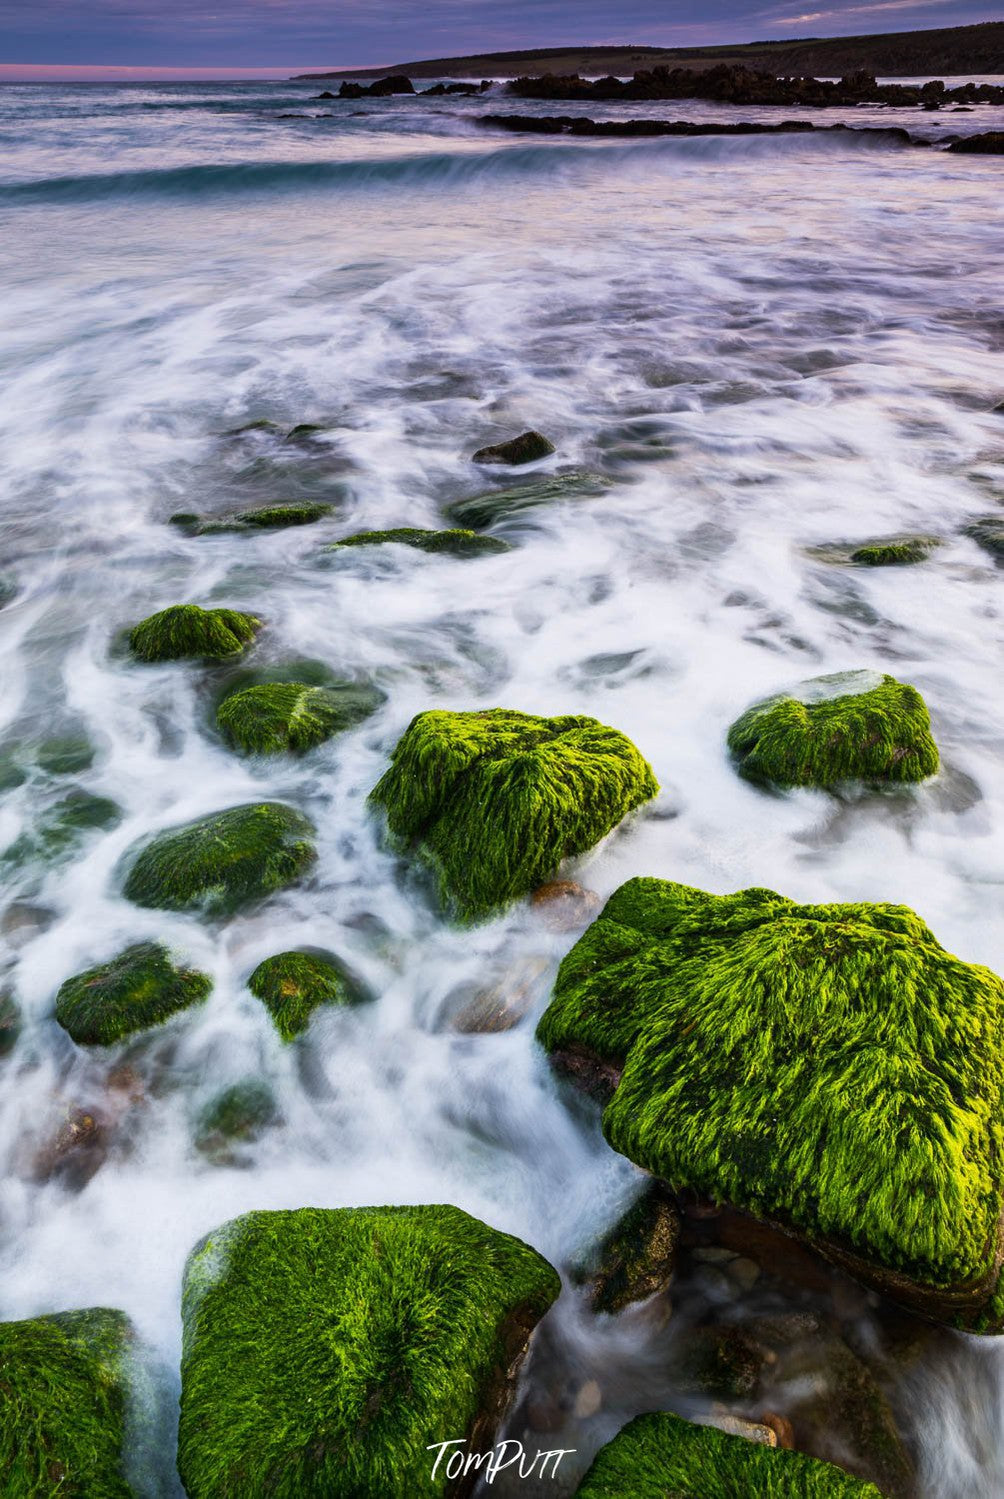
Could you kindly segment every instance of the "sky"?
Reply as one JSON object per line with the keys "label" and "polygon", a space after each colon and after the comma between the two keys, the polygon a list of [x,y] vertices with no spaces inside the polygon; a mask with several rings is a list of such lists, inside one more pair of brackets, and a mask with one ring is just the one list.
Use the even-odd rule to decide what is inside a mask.
{"label": "sky", "polygon": [[0,78],[135,76],[287,76],[290,72],[378,65],[421,58],[528,47],[599,44],[647,44],[675,46],[799,36],[830,36],[964,24],[1000,18],[1000,9],[971,0],[774,0],[584,0],[0,0]]}

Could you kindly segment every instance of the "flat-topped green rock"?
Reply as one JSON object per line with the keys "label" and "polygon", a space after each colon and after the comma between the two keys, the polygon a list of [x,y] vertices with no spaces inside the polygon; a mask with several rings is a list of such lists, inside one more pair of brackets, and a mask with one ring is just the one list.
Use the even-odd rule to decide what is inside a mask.
{"label": "flat-topped green rock", "polygon": [[481,530],[497,523],[518,517],[539,507],[566,501],[599,497],[609,488],[609,481],[599,475],[583,471],[573,471],[502,489],[487,491],[454,502],[446,507],[444,513],[456,526]]}
{"label": "flat-topped green rock", "polygon": [[859,565],[877,567],[915,565],[925,561],[940,544],[939,538],[928,535],[910,535],[875,539],[859,544],[850,553],[850,561]]}
{"label": "flat-topped green rock", "polygon": [[557,1274],[535,1250],[448,1205],[248,1213],[207,1236],[190,1254],[184,1278],[182,1381],[178,1468],[190,1499],[413,1499],[420,1492],[439,1497],[450,1491],[442,1463],[435,1481],[429,1443],[467,1437],[478,1452],[490,1446],[530,1333],[561,1289]]}
{"label": "flat-topped green rock", "polygon": [[511,550],[511,544],[501,539],[479,535],[475,530],[461,529],[434,530],[417,528],[398,528],[389,530],[360,532],[341,539],[324,549],[328,551],[387,544],[398,544],[429,553],[450,555],[459,558],[472,558],[485,555],[501,553]]}
{"label": "flat-topped green rock", "polygon": [[170,517],[170,523],[188,536],[198,536],[226,533],[251,533],[257,531],[280,529],[317,523],[331,514],[335,506],[326,503],[298,502],[284,504],[270,505],[207,516],[191,512],[178,512]]}
{"label": "flat-topped green rock", "polygon": [[577,1499],[883,1499],[879,1490],[836,1467],[794,1451],[773,1448],[703,1425],[697,1425],[665,1411],[637,1417],[598,1453],[577,1492]]}
{"label": "flat-topped green rock", "polygon": [[783,787],[832,787],[851,780],[890,784],[917,782],[937,773],[940,757],[931,733],[929,713],[920,692],[888,675],[864,671],[835,674],[810,680],[792,692],[771,697],[750,707],[729,729],[727,744],[743,777]]}
{"label": "flat-topped green rock", "polygon": [[128,1035],[160,1024],[176,1013],[206,999],[213,985],[208,975],[174,966],[167,949],[157,943],[145,942],[130,946],[109,962],[95,966],[65,981],[56,995],[55,1019],[79,1045],[110,1045]]}
{"label": "flat-topped green rock", "polygon": [[97,1308],[0,1323],[0,1490],[12,1499],[139,1499],[123,1471],[129,1372],[129,1350],[133,1335],[127,1318],[119,1311]]}
{"label": "flat-topped green rock", "polygon": [[140,660],[149,663],[191,658],[207,660],[227,659],[241,654],[253,640],[262,626],[262,621],[255,616],[230,609],[203,609],[196,604],[172,606],[149,617],[135,626],[129,634],[130,651]]}
{"label": "flat-topped green rock", "polygon": [[753,889],[722,897],[657,879],[633,879],[619,889],[561,964],[552,1002],[537,1028],[540,1041],[565,1071],[606,1081],[605,1135],[614,1148],[676,1189],[688,1189],[796,1233],[851,1273],[934,1318],[985,1332],[1004,1324],[998,1281],[1004,1201],[1004,984],[991,970],[964,962],[944,950],[920,918],[905,906],[865,904],[799,905],[769,890]]}
{"label": "flat-topped green rock", "polygon": [[354,1005],[365,1001],[370,997],[341,961],[333,954],[316,950],[300,950],[281,953],[264,960],[248,978],[248,988],[267,1007],[283,1041],[289,1041],[306,1029],[312,1012],[320,1005]]}
{"label": "flat-topped green rock", "polygon": [[139,850],[132,863],[123,886],[126,898],[141,906],[165,909],[183,909],[200,906],[213,913],[225,913],[296,882],[317,856],[310,838],[314,827],[304,815],[284,804],[266,802],[236,806],[158,834]]}
{"label": "flat-topped green rock", "polygon": [[385,701],[383,692],[367,685],[350,683],[323,686],[300,682],[267,682],[241,689],[226,697],[217,711],[217,725],[227,739],[246,753],[272,754],[286,752],[303,752],[356,725],[375,711]]}
{"label": "flat-topped green rock", "polygon": [[411,852],[433,872],[443,904],[461,921],[485,919],[549,880],[565,858],[587,852],[631,811],[655,795],[659,788],[650,766],[624,734],[582,715],[547,718],[501,709],[475,712],[427,711],[415,717],[393,752],[390,767],[371,794],[371,800],[386,810],[388,831],[401,848]]}

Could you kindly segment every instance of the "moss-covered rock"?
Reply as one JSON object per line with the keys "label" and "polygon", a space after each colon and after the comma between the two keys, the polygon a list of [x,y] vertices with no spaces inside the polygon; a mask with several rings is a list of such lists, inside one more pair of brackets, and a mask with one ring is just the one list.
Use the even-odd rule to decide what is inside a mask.
{"label": "moss-covered rock", "polygon": [[283,503],[207,516],[189,512],[178,512],[170,517],[170,523],[189,536],[201,536],[213,534],[251,532],[313,524],[329,516],[334,508],[331,504],[310,502]]}
{"label": "moss-covered rock", "polygon": [[537,1035],[548,1051],[608,1080],[603,1129],[612,1146],[677,1189],[686,1188],[796,1233],[852,1274],[932,1317],[986,1330],[992,1318],[1002,1243],[1004,1105],[1004,985],[997,975],[946,953],[920,918],[904,906],[867,904],[799,905],[769,890],[753,889],[722,897],[656,879],[635,879],[622,886],[564,960]]}
{"label": "moss-covered rock", "polygon": [[598,475],[583,471],[574,471],[556,475],[534,482],[481,493],[453,502],[445,508],[445,515],[459,527],[483,530],[499,522],[516,518],[536,508],[565,501],[599,497],[609,486],[609,481]]}
{"label": "moss-covered rock", "polygon": [[248,988],[268,1009],[283,1040],[290,1041],[306,1029],[313,1010],[322,1005],[352,1005],[364,1002],[370,997],[360,983],[334,954],[317,950],[305,949],[285,952],[266,959],[255,969],[248,980]]}
{"label": "moss-covered rock", "polygon": [[627,1306],[667,1289],[673,1276],[681,1224],[679,1210],[661,1184],[653,1183],[600,1241],[587,1266],[578,1267],[575,1278],[589,1286],[592,1310],[603,1313],[617,1313]]}
{"label": "moss-covered rock", "polygon": [[123,1456],[128,1390],[128,1363],[132,1332],[122,1312],[97,1308],[0,1324],[0,1490],[12,1499],[133,1499],[135,1492],[123,1473]]}
{"label": "moss-covered rock", "polygon": [[177,1012],[205,999],[213,986],[208,975],[174,966],[166,948],[148,941],[128,947],[114,959],[67,979],[56,994],[55,1018],[79,1045],[110,1045],[131,1033],[158,1025]]}
{"label": "moss-covered rock", "polygon": [[553,454],[556,450],[552,442],[536,430],[529,430],[508,440],[481,448],[473,454],[472,461],[480,464],[493,465],[522,466],[539,460]]}
{"label": "moss-covered rock", "polygon": [[985,550],[997,558],[1004,558],[1004,515],[989,515],[975,520],[966,526],[963,533],[973,539]]}
{"label": "moss-covered rock", "polygon": [[13,995],[8,992],[0,992],[0,1059],[11,1053],[16,1045],[22,1028],[22,1018],[20,1009]]}
{"label": "moss-covered rock", "polygon": [[46,739],[39,746],[36,757],[36,761],[40,769],[52,776],[61,776],[80,773],[90,768],[94,762],[96,751],[88,737],[82,733],[67,733]]}
{"label": "moss-covered rock", "polygon": [[729,729],[728,745],[743,776],[784,787],[805,786],[828,788],[850,780],[892,784],[919,781],[937,773],[939,753],[931,734],[929,713],[920,692],[890,676],[867,672],[853,672],[812,679],[795,694],[780,694],[751,706]]}
{"label": "moss-covered rock", "polygon": [[314,827],[304,815],[281,803],[254,803],[234,807],[160,833],[138,851],[123,885],[126,898],[142,906],[165,909],[182,909],[199,906],[215,913],[226,913],[297,881],[316,856],[310,837]]}
{"label": "moss-covered rock", "polygon": [[429,553],[444,554],[464,559],[511,550],[510,544],[498,538],[483,536],[472,530],[464,529],[433,530],[417,528],[398,528],[389,530],[359,532],[344,538],[327,547],[325,551],[334,551],[346,548],[396,543]]}
{"label": "moss-covered rock", "polygon": [[247,753],[302,752],[359,723],[375,711],[385,699],[382,692],[365,684],[345,683],[324,687],[301,682],[273,682],[254,685],[237,691],[225,698],[217,712],[217,726],[229,741]]}
{"label": "moss-covered rock", "polygon": [[196,604],[172,606],[145,619],[129,632],[129,646],[134,656],[147,663],[191,658],[200,659],[226,659],[241,654],[253,640],[263,623],[254,616],[229,609],[203,609]]}
{"label": "moss-covered rock", "polygon": [[489,1445],[529,1334],[559,1292],[558,1275],[534,1250],[450,1206],[253,1212],[224,1225],[193,1249],[185,1273],[179,1470],[190,1499],[279,1499],[413,1499],[419,1491],[436,1497],[449,1492],[442,1463],[434,1483],[429,1442],[468,1437],[475,1451]]}
{"label": "moss-covered rock", "polygon": [[857,564],[874,567],[912,565],[925,561],[940,543],[937,537],[926,535],[907,535],[872,540],[859,545],[850,552],[850,561]]}
{"label": "moss-covered rock", "polygon": [[195,1134],[195,1145],[201,1152],[217,1162],[229,1161],[234,1145],[252,1142],[279,1119],[279,1112],[274,1094],[267,1083],[257,1078],[247,1078],[228,1087],[211,1099],[198,1116]]}
{"label": "moss-covered rock", "polygon": [[720,1431],[716,1427],[693,1424],[669,1413],[655,1413],[637,1417],[599,1452],[577,1492],[577,1499],[822,1499],[883,1499],[878,1489],[848,1475],[840,1469],[797,1452],[774,1448]]}
{"label": "moss-covered rock", "polygon": [[655,795],[659,787],[650,767],[626,736],[585,716],[545,718],[502,709],[477,712],[427,711],[416,716],[394,750],[390,767],[371,794],[371,800],[385,808],[389,832],[402,848],[413,849],[435,874],[442,900],[464,921],[480,920],[522,897],[552,877],[564,858],[584,853],[607,834],[627,813]]}
{"label": "moss-covered rock", "polygon": [[53,804],[41,810],[35,823],[4,851],[2,858],[4,865],[23,866],[36,862],[57,862],[76,849],[85,841],[89,833],[109,830],[121,821],[122,811],[113,800],[76,788]]}

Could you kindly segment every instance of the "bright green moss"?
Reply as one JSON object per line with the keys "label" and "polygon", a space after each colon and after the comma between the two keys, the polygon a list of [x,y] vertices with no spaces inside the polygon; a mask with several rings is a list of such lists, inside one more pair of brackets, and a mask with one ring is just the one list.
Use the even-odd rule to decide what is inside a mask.
{"label": "bright green moss", "polygon": [[260,507],[208,516],[187,512],[178,512],[170,517],[170,523],[191,536],[195,536],[285,528],[316,523],[331,514],[334,507],[326,503],[299,502]]}
{"label": "bright green moss", "polygon": [[928,709],[917,690],[887,675],[862,672],[819,678],[805,684],[800,697],[782,694],[751,706],[729,729],[728,745],[744,777],[785,787],[800,786],[831,787],[847,780],[890,783],[916,782],[937,773],[940,756],[931,734]]}
{"label": "bright green moss", "polygon": [[924,535],[912,535],[872,541],[859,545],[851,552],[850,561],[859,565],[874,566],[896,566],[917,564],[925,561],[934,549],[940,544],[938,538]]}
{"label": "bright green moss", "polygon": [[559,1293],[559,1278],[545,1260],[518,1239],[495,1231],[452,1206],[251,1212],[203,1239],[189,1257],[184,1283],[182,1381],[178,1468],[190,1499],[414,1499],[419,1493],[440,1497],[447,1488],[442,1466],[434,1484],[428,1444],[468,1436],[484,1406],[493,1426],[506,1382],[531,1330]]}
{"label": "bright green moss", "polygon": [[310,950],[285,952],[266,959],[254,970],[248,981],[248,988],[268,1009],[283,1040],[288,1042],[306,1029],[313,1009],[325,1004],[352,1005],[365,1001],[369,996],[334,954]]}
{"label": "bright green moss", "polygon": [[457,501],[446,507],[445,514],[458,526],[482,530],[501,521],[518,517],[528,510],[570,499],[595,498],[609,488],[608,481],[597,475],[581,471],[573,471],[530,483],[499,490],[485,492]]}
{"label": "bright green moss", "polygon": [[127,1318],[118,1310],[92,1309],[0,1324],[0,1493],[14,1499],[133,1499],[134,1492],[123,1475],[122,1463],[126,1415],[126,1365],[131,1333]]}
{"label": "bright green moss", "polygon": [[1004,518],[1000,515],[992,515],[977,519],[965,527],[963,533],[973,539],[994,557],[1004,558]]}
{"label": "bright green moss", "polygon": [[312,824],[298,811],[278,803],[258,803],[234,807],[156,835],[137,853],[123,886],[126,898],[142,906],[166,909],[183,909],[200,905],[213,912],[226,913],[295,882],[316,857],[310,838]]}
{"label": "bright green moss", "polygon": [[229,609],[204,610],[196,605],[176,605],[152,615],[134,627],[129,634],[129,645],[134,655],[144,662],[156,662],[188,658],[207,659],[225,659],[240,654],[255,637],[263,622],[254,616]]}
{"label": "bright green moss", "polygon": [[510,544],[500,539],[478,535],[475,531],[466,529],[434,530],[415,528],[400,528],[382,531],[365,531],[344,538],[325,549],[331,551],[353,547],[392,543],[401,544],[430,553],[440,553],[462,558],[468,558],[511,550]]}
{"label": "bright green moss", "polygon": [[213,986],[209,977],[199,972],[173,967],[168,951],[159,944],[147,942],[130,946],[110,962],[102,964],[66,980],[57,993],[55,1011],[57,1021],[79,1045],[111,1045],[123,1037],[161,1023],[179,1011],[204,1000]]}
{"label": "bright green moss", "polygon": [[549,1052],[578,1050],[624,1070],[603,1117],[610,1145],[667,1182],[793,1227],[814,1241],[833,1240],[880,1269],[903,1273],[925,1294],[971,1282],[974,1304],[989,1296],[1002,1206],[1002,1090],[1004,1086],[1004,985],[995,974],[947,954],[921,920],[905,906],[867,904],[799,905],[765,889],[720,897],[657,879],[635,879],[622,886],[565,959],[537,1035]]}
{"label": "bright green moss", "polygon": [[287,751],[305,751],[361,721],[376,709],[383,700],[383,694],[364,685],[348,683],[332,687],[316,686],[301,682],[273,683],[255,685],[233,693],[224,700],[217,712],[217,725],[230,741],[247,753],[277,753]]}
{"label": "bright green moss", "polygon": [[607,834],[626,814],[656,794],[658,786],[651,768],[625,736],[585,716],[544,718],[501,709],[476,712],[427,711],[416,716],[394,750],[390,767],[370,796],[386,810],[389,831],[402,847],[413,848],[435,873],[442,901],[464,922],[486,918],[550,879],[565,858],[584,853]]}
{"label": "bright green moss", "polygon": [[577,1499],[883,1499],[878,1489],[830,1465],[794,1451],[774,1449],[720,1431],[713,1427],[694,1424],[669,1413],[654,1413],[634,1418],[597,1456],[577,1491]]}

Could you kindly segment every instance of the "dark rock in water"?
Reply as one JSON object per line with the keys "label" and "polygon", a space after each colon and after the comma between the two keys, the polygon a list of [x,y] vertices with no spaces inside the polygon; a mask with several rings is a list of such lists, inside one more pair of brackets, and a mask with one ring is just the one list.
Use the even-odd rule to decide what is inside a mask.
{"label": "dark rock in water", "polygon": [[140,906],[165,909],[188,909],[199,906],[214,914],[225,914],[297,881],[317,856],[310,838],[314,827],[304,815],[281,803],[260,803],[237,806],[157,834],[137,852],[125,881],[124,895]]}
{"label": "dark rock in water", "polygon": [[11,574],[3,573],[0,577],[0,608],[6,607],[18,594],[18,585],[16,580]]}
{"label": "dark rock in water", "polygon": [[241,654],[253,640],[262,626],[262,621],[254,616],[229,609],[203,609],[195,604],[172,606],[149,617],[134,627],[129,634],[129,648],[139,660],[149,663],[183,659],[225,659]]}
{"label": "dark rock in water", "polygon": [[32,1178],[39,1182],[57,1181],[69,1190],[80,1191],[105,1163],[110,1143],[110,1120],[99,1110],[75,1107],[67,1110],[64,1120],[55,1135],[38,1150],[32,1163]]}
{"label": "dark rock in water", "polygon": [[447,516],[462,526],[480,530],[507,519],[517,518],[528,510],[570,499],[596,498],[609,489],[609,482],[601,476],[583,471],[572,471],[510,488],[484,492],[451,503],[445,510]]}
{"label": "dark rock in water", "polygon": [[149,941],[131,946],[110,962],[95,967],[65,981],[56,995],[55,1018],[79,1045],[110,1045],[126,1036],[161,1023],[179,1011],[204,1000],[212,988],[208,975],[173,966],[167,949]]}
{"label": "dark rock in water", "polygon": [[0,1058],[6,1057],[15,1047],[21,1030],[22,1020],[20,1009],[14,997],[9,992],[0,992]]}
{"label": "dark rock in water", "polygon": [[556,452],[555,447],[549,440],[537,431],[529,430],[507,441],[481,448],[474,453],[472,461],[483,464],[521,466],[537,461]]}
{"label": "dark rock in water", "polygon": [[962,154],[1004,154],[1004,131],[991,131],[975,135],[962,137],[952,142],[948,149],[951,153]]}
{"label": "dark rock in water", "polygon": [[452,95],[471,96],[483,91],[482,86],[471,83],[445,83],[441,82],[421,91],[423,96],[447,96]]}
{"label": "dark rock in water", "polygon": [[676,1372],[680,1388],[688,1393],[706,1395],[718,1400],[749,1402],[756,1396],[769,1351],[748,1334],[741,1324],[724,1323],[720,1325],[701,1327],[688,1332],[682,1358]]}
{"label": "dark rock in water", "polygon": [[710,1499],[714,1496],[741,1496],[746,1499],[840,1499],[882,1499],[880,1491],[835,1467],[799,1453],[775,1448],[721,1431],[715,1426],[693,1424],[673,1414],[660,1412],[637,1417],[598,1453],[576,1493],[576,1499],[669,1499]]}
{"label": "dark rock in water", "polygon": [[444,554],[460,558],[469,558],[512,550],[510,543],[500,539],[477,535],[475,531],[466,529],[432,530],[416,528],[398,528],[389,530],[360,532],[341,539],[325,548],[326,551],[390,543],[403,545],[429,553]]}
{"label": "dark rock in water", "polygon": [[919,918],[905,906],[866,904],[800,905],[760,888],[722,897],[656,879],[635,879],[622,886],[564,960],[537,1035],[550,1054],[607,1069],[611,1086],[602,1124],[611,1146],[679,1192],[688,1190],[782,1228],[858,1280],[921,1314],[975,1331],[998,1332],[1004,1323],[1004,1291],[1000,1287],[1004,1192],[996,1159],[1004,1078],[1004,985],[994,973],[949,955]]}
{"label": "dark rock in water", "polygon": [[336,955],[320,950],[302,949],[282,953],[264,960],[248,978],[248,988],[268,1009],[283,1040],[290,1041],[306,1029],[313,1011],[320,1005],[349,1006],[365,1002],[372,998]]}
{"label": "dark rock in water", "polygon": [[349,81],[342,82],[338,97],[354,99],[368,96],[373,97],[385,97],[395,95],[410,95],[415,93],[412,83],[405,75],[392,75],[378,80],[369,86]]}
{"label": "dark rock in water", "polygon": [[257,433],[279,433],[282,429],[276,422],[266,418],[258,418],[247,422],[238,427],[226,431],[223,435],[230,437],[239,437]]}
{"label": "dark rock in water", "polygon": [[666,1290],[673,1277],[680,1231],[680,1214],[673,1199],[659,1183],[648,1188],[601,1242],[587,1267],[575,1276],[590,1286],[592,1310],[599,1313],[617,1313],[627,1306]]}
{"label": "dark rock in water", "polygon": [[2,864],[24,867],[38,861],[55,862],[64,858],[86,840],[89,833],[108,830],[120,822],[123,814],[118,805],[109,799],[77,788],[69,792],[57,802],[41,811],[33,825],[5,850],[2,856]]}
{"label": "dark rock in water", "polygon": [[250,686],[232,693],[223,700],[217,712],[217,726],[228,740],[246,753],[303,752],[356,725],[375,711],[386,700],[382,692],[365,684],[346,683],[323,686],[299,682],[271,682]]}
{"label": "dark rock in water", "polygon": [[843,123],[827,126],[819,126],[809,121],[793,120],[771,123],[746,121],[730,122],[701,122],[648,119],[608,120],[597,121],[581,116],[539,116],[490,114],[477,117],[477,123],[487,128],[527,134],[630,138],[662,137],[741,136],[769,134],[791,134],[826,131],[884,138],[888,144],[908,145],[914,142],[908,131],[899,127],[855,127]]}
{"label": "dark rock in water", "polygon": [[286,435],[285,442],[290,443],[312,443],[319,435],[331,429],[324,425],[319,423],[300,423],[292,428]]}
{"label": "dark rock in water", "polygon": [[190,1254],[184,1277],[182,1379],[178,1468],[189,1499],[255,1498],[273,1492],[279,1473],[284,1491],[301,1499],[406,1499],[420,1491],[433,1499],[470,1493],[478,1473],[454,1484],[428,1443],[465,1439],[468,1452],[487,1452],[507,1406],[529,1335],[561,1290],[558,1275],[540,1255],[519,1240],[489,1228],[451,1205],[248,1213],[208,1235]]}
{"label": "dark rock in water", "polygon": [[[494,985],[477,987],[469,986],[460,990],[459,997],[466,1001],[452,1017],[451,1028],[462,1034],[498,1034],[514,1028],[530,1010],[541,989],[540,980],[550,965],[544,958],[524,960],[508,967],[506,976]],[[448,999],[448,1004],[458,998],[456,990]]]}
{"label": "dark rock in water", "polygon": [[268,1084],[256,1078],[249,1078],[228,1087],[209,1102],[199,1117],[195,1138],[196,1149],[221,1165],[232,1160],[234,1145],[253,1142],[280,1118],[274,1094]]}
{"label": "dark rock in water", "polygon": [[4,1371],[0,1407],[0,1471],[3,1475],[3,1493],[13,1499],[61,1495],[82,1499],[137,1499],[137,1493],[123,1475],[126,1464],[126,1415],[133,1375],[131,1349],[135,1335],[124,1313],[102,1307],[0,1324],[0,1368]]}
{"label": "dark rock in water", "polygon": [[973,539],[985,550],[995,557],[1004,559],[1004,515],[991,515],[975,520],[963,528],[963,533]]}
{"label": "dark rock in water", "polygon": [[313,98],[320,100],[327,100],[334,99],[336,96],[331,90],[325,90]]}
{"label": "dark rock in water", "polygon": [[301,502],[287,504],[273,505],[226,513],[218,516],[204,516],[187,512],[178,512],[170,517],[170,523],[189,536],[199,536],[226,533],[243,533],[312,524],[329,516],[334,508],[331,504]]}
{"label": "dark rock in water", "polygon": [[53,776],[77,774],[90,768],[94,762],[96,751],[90,740],[83,734],[67,734],[47,739],[40,745],[36,757],[36,761],[40,769]]}

